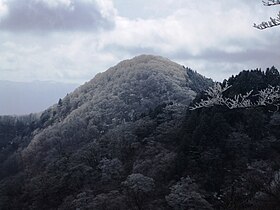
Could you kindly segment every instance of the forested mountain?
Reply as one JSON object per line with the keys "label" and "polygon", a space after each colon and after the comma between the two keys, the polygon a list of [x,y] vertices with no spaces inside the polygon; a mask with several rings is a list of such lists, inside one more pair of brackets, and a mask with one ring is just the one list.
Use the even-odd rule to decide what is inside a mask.
{"label": "forested mountain", "polygon": [[[195,98],[196,94],[212,85],[212,81],[190,70],[167,59],[160,57],[144,55],[122,62],[103,73],[98,74],[94,79],[79,88],[42,113],[39,118],[32,117],[28,120],[13,118],[2,118],[3,134],[1,171],[6,172],[1,174],[1,194],[0,209],[72,209],[81,208],[98,209],[106,204],[102,203],[112,200],[108,207],[121,204],[120,209],[128,209],[140,204],[135,204],[128,201],[129,197],[123,190],[123,184],[130,176],[143,181],[145,186],[145,180],[152,180],[153,185],[158,172],[169,173],[167,168],[172,166],[171,160],[176,156],[172,152],[164,148],[164,144],[157,140],[162,138],[164,142],[165,132],[178,126],[189,103]],[[154,161],[154,165],[159,169],[152,169],[149,161]],[[151,152],[147,156],[142,153]],[[82,199],[93,200],[86,202]],[[156,164],[162,161],[161,166]],[[146,169],[152,171],[145,173]],[[19,124],[25,128],[20,128]],[[150,138],[152,134],[156,136]],[[158,158],[154,159],[155,154]]]}
{"label": "forested mountain", "polygon": [[[233,109],[220,105],[190,109],[195,104],[205,97],[204,91],[215,84],[211,81],[191,70],[162,57],[143,55],[122,62],[96,77],[67,96],[41,114],[18,117],[0,117],[1,168],[0,179],[0,209],[83,209],[110,210],[173,209],[177,210],[190,209],[277,209],[280,205],[279,201],[280,189],[279,177],[280,149],[280,115],[274,104]],[[252,101],[259,90],[278,85],[280,77],[277,69],[273,67],[264,72],[259,70],[245,71],[224,81],[221,85],[230,87],[224,92],[225,97],[233,98],[237,95],[252,91]]]}

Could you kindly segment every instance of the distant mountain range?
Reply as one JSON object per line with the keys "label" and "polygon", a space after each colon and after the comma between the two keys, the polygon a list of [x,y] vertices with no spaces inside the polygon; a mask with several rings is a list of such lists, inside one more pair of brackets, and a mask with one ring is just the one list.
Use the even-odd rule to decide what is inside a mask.
{"label": "distant mountain range", "polygon": [[62,98],[66,96],[66,94],[72,92],[79,84],[71,84],[55,82],[47,81],[21,82],[17,82],[0,80],[0,115],[20,115],[43,111],[50,106],[58,102],[59,98]]}

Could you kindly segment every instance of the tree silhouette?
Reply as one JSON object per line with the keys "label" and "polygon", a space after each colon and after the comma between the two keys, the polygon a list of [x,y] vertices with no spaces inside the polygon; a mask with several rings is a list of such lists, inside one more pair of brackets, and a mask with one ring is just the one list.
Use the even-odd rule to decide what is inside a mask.
{"label": "tree silhouette", "polygon": [[[262,22],[263,23],[257,24],[255,22],[253,26],[258,29],[262,30],[268,28],[274,27],[275,26],[279,26],[280,24],[280,11],[277,16],[275,17],[277,18],[274,18],[270,17],[270,20]],[[267,1],[262,1],[264,6],[271,6],[280,5],[280,0],[265,0]]]}

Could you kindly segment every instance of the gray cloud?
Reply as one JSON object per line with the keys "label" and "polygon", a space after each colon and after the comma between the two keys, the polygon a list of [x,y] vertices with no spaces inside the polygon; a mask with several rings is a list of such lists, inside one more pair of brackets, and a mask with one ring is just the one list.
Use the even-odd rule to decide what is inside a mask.
{"label": "gray cloud", "polygon": [[183,59],[188,60],[186,59],[201,60],[205,60],[213,62],[225,62],[229,63],[248,62],[253,62],[253,61],[257,63],[260,62],[268,62],[272,63],[276,61],[280,57],[280,53],[275,51],[270,51],[267,49],[250,49],[239,52],[227,52],[219,49],[215,49],[211,48],[213,49],[209,49],[203,50],[200,54],[196,55],[193,55],[188,52],[184,51],[179,51],[169,55],[177,59]]}
{"label": "gray cloud", "polygon": [[0,23],[0,29],[11,31],[56,31],[79,30],[95,30],[101,28],[111,28],[114,24],[114,12],[113,8],[105,8],[106,5],[101,5],[97,2],[99,1],[91,0],[30,0],[10,0],[3,3],[6,8],[7,6],[7,14],[2,16]]}
{"label": "gray cloud", "polygon": [[[225,0],[214,1],[204,0],[199,1],[187,0],[166,0],[163,5],[160,0],[69,0],[0,0],[0,75],[1,79],[21,81],[43,80],[70,81],[82,83],[90,79],[98,72],[103,71],[121,60],[133,57],[140,54],[154,54],[163,56],[196,70],[202,74],[220,81],[244,69],[265,68],[274,65],[279,68],[279,54],[280,40],[277,27],[264,31],[260,31],[252,27],[253,23],[257,23],[267,19],[278,11],[278,7],[264,7],[261,1],[250,0],[246,1],[240,0],[231,1]],[[38,36],[32,31],[39,31],[41,35],[47,32],[55,32],[48,36]],[[112,30],[95,30],[99,29],[107,29],[113,26]],[[18,31],[26,33],[9,33]],[[7,9],[6,13],[4,5]]]}
{"label": "gray cloud", "polygon": [[241,52],[228,52],[224,50],[214,48],[202,50],[201,53],[195,55],[191,54],[187,51],[182,50],[174,52],[169,54],[169,57],[176,61],[194,69],[198,71],[205,76],[210,77],[218,81],[222,81],[232,75],[238,74],[240,71],[253,69],[260,68],[264,70],[268,67],[275,66],[279,69],[280,68],[279,61],[280,53],[276,50],[280,48],[276,46],[275,47],[271,46],[271,48],[254,49],[252,48],[240,51]]}

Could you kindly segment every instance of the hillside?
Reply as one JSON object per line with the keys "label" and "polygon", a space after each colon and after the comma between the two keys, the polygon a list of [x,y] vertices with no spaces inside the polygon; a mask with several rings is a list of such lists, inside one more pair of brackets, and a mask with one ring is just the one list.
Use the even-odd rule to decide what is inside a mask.
{"label": "hillside", "polygon": [[[162,57],[146,55],[142,55],[122,62],[103,73],[98,74],[90,81],[76,90],[42,113],[41,118],[31,117],[25,120],[14,118],[8,119],[2,119],[2,126],[6,126],[8,121],[10,135],[5,135],[1,153],[3,154],[1,166],[1,171],[10,171],[1,174],[0,209],[132,209],[136,208],[141,209],[148,205],[154,209],[168,208],[164,197],[168,190],[168,186],[160,186],[162,182],[169,183],[176,156],[174,141],[177,129],[181,124],[187,107],[196,96],[200,92],[212,85],[212,81],[207,79],[191,70]],[[153,192],[155,200],[148,197]],[[17,129],[19,124],[23,126],[22,130]]]}
{"label": "hillside", "polygon": [[[258,69],[243,71],[219,84],[211,81],[191,70],[162,57],[143,55],[122,62],[97,76],[61,100],[38,116],[34,114],[18,117],[6,116],[0,117],[1,150],[0,157],[0,209],[6,210],[21,209],[56,209],[63,210],[74,209],[121,210],[136,210],[151,209],[155,210],[188,209],[200,210],[225,209],[272,210],[279,209],[280,181],[279,177],[280,163],[280,115],[279,111],[280,101],[280,74],[275,67],[269,68],[264,72]],[[208,94],[212,87],[217,87],[216,92],[224,89],[222,96],[216,94],[216,98],[226,97],[226,102],[242,101],[242,96],[249,91],[247,106],[228,106],[218,103],[191,109],[202,100],[210,100]],[[259,97],[265,97],[267,103],[258,103]],[[266,91],[265,95],[260,96],[260,91]]]}

